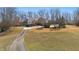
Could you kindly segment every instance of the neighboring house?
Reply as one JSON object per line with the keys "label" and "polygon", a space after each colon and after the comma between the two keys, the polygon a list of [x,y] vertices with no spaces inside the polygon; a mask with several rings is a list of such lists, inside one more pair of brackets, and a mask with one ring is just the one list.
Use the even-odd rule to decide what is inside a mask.
{"label": "neighboring house", "polygon": [[51,27],[49,28],[59,28],[59,24],[53,24],[49,26]]}

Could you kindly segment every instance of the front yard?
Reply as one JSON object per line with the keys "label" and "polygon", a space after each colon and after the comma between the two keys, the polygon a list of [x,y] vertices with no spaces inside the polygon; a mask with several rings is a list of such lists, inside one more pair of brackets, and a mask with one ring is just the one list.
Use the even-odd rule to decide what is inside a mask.
{"label": "front yard", "polygon": [[16,36],[21,30],[21,29],[15,27],[14,29],[14,27],[9,29],[11,30],[7,32],[5,32],[5,34],[0,33],[1,34],[0,37],[0,49],[1,51],[5,51],[9,48],[8,47],[12,42]]}
{"label": "front yard", "polygon": [[78,50],[79,52],[79,28],[68,27],[67,29],[62,29],[64,30],[60,29],[62,30],[50,31],[49,32],[47,28],[46,32],[45,29],[41,30],[36,30],[34,31],[35,30],[30,30],[26,32],[25,39],[25,43],[24,41],[26,49],[26,50],[33,51],[69,51],[76,50],[74,51]]}

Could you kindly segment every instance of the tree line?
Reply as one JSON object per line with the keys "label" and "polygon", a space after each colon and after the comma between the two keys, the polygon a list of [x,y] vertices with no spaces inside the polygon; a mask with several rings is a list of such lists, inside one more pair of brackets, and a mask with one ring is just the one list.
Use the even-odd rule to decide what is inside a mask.
{"label": "tree line", "polygon": [[40,25],[46,27],[44,28],[49,28],[49,27],[51,24],[56,25],[54,24],[59,24],[59,28],[65,28],[65,25],[74,25],[79,26],[79,9],[78,8],[74,11],[72,12],[74,13],[66,12],[61,12],[61,10],[59,9],[53,9],[53,8],[49,10],[51,11],[47,11],[46,9],[37,10],[39,11],[37,12],[28,11],[27,13],[21,12],[23,13],[18,12],[20,13],[17,12],[17,8],[11,7],[1,7],[0,10],[0,32],[2,32],[7,30],[11,27],[14,26],[31,26]]}

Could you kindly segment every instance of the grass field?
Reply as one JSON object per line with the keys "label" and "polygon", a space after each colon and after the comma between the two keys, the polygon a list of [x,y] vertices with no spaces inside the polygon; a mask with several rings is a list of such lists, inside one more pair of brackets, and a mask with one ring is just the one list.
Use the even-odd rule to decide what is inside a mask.
{"label": "grass field", "polygon": [[[21,30],[22,29],[16,28],[11,28],[10,31],[6,32],[4,33],[6,34],[0,35],[0,51],[3,50],[1,51],[5,51],[9,48],[8,47],[12,42],[16,36]],[[2,34],[1,32],[0,34]]]}
{"label": "grass field", "polygon": [[49,29],[35,30],[31,30],[26,32],[25,39],[25,44],[26,50],[35,51],[75,51],[73,50],[77,51],[78,50],[79,52],[79,28],[77,27],[72,26],[68,26],[66,29],[54,30],[50,31]]}

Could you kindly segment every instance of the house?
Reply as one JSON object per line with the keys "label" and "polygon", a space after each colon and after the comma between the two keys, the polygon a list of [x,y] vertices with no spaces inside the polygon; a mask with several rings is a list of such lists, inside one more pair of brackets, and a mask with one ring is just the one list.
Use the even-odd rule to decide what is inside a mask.
{"label": "house", "polygon": [[55,28],[59,28],[59,24],[51,24],[50,26],[51,30],[53,28],[54,29]]}

